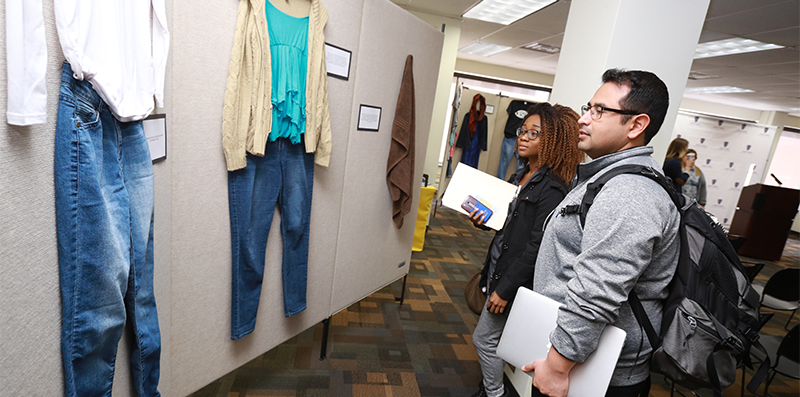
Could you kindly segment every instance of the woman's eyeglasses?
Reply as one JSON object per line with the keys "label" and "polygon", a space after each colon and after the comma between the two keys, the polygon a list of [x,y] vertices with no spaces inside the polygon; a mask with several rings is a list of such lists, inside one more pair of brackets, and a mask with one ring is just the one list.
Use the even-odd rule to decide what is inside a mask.
{"label": "woman's eyeglasses", "polygon": [[516,131],[516,136],[518,137],[522,137],[523,135],[527,135],[528,139],[531,140],[535,140],[541,133],[541,131],[539,130],[534,129],[528,130],[523,127],[519,127]]}

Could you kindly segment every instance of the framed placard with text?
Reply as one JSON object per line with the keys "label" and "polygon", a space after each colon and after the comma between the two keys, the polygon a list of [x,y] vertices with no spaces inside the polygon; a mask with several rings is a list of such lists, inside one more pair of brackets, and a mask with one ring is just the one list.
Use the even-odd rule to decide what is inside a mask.
{"label": "framed placard with text", "polygon": [[358,130],[374,131],[378,131],[379,129],[381,114],[381,108],[373,106],[361,104],[359,110],[358,126],[357,127]]}
{"label": "framed placard with text", "polygon": [[349,80],[349,74],[351,59],[351,52],[342,48],[326,43],[325,44],[325,50],[327,74],[330,76],[346,80]]}
{"label": "framed placard with text", "polygon": [[148,142],[152,163],[165,160],[167,155],[166,118],[166,114],[153,114],[142,121],[143,127]]}

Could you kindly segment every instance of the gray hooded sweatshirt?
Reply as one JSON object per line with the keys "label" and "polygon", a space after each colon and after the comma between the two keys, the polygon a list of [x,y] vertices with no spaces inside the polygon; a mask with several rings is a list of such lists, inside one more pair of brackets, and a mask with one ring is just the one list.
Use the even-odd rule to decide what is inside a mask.
{"label": "gray hooded sweatshirt", "polygon": [[660,330],[663,300],[668,294],[667,288],[676,268],[679,251],[679,213],[666,191],[656,182],[640,175],[623,174],[611,179],[598,193],[586,217],[585,227],[581,228],[579,215],[563,215],[561,209],[568,205],[580,204],[588,184],[612,168],[626,164],[649,165],[660,172],[660,165],[649,156],[653,153],[652,147],[637,147],[603,156],[580,165],[571,191],[557,207],[547,223],[537,260],[534,278],[534,291],[563,303],[558,315],[557,326],[549,337],[553,346],[563,357],[582,363],[596,348],[600,335],[608,323],[627,331],[625,344],[611,380],[611,386],[626,386],[641,382],[648,376],[651,347],[627,302],[630,289],[635,289],[655,329]]}

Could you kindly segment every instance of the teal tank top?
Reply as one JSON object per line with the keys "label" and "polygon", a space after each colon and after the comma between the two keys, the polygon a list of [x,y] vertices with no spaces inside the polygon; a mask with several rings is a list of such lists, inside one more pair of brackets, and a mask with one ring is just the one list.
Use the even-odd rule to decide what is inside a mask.
{"label": "teal tank top", "polygon": [[267,0],[266,5],[266,15],[270,45],[272,80],[272,88],[271,101],[273,106],[272,117],[272,128],[267,141],[273,142],[279,138],[289,138],[292,144],[299,144],[306,125],[306,94],[309,17],[298,18],[286,14],[276,8]]}

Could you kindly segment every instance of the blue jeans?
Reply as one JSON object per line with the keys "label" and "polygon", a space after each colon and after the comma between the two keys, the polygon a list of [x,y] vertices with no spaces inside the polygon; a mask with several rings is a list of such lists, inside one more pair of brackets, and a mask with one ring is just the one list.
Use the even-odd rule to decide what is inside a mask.
{"label": "blue jeans", "polygon": [[153,287],[153,224],[154,202],[153,171],[148,145],[141,122],[122,123],[116,120],[109,109],[87,81],[73,80],[70,64],[64,63],[58,109],[54,163],[56,218],[62,304],[62,335],[61,339],[67,397],[110,395],[117,347],[126,324],[126,318],[130,321],[135,339],[130,359],[133,382],[138,396],[158,396],[160,337]]}
{"label": "blue jeans", "polygon": [[[497,177],[503,180],[506,180],[506,175],[510,161],[511,161],[512,157],[518,157],[517,153],[514,152],[514,147],[517,139],[516,137],[510,138],[504,137],[501,148],[501,153],[500,160],[497,173]],[[518,161],[517,165],[517,169],[521,168],[522,166]]]}
{"label": "blue jeans", "polygon": [[290,317],[306,309],[306,293],[310,216],[313,184],[314,154],[305,152],[305,143],[294,145],[285,137],[266,144],[265,155],[261,157],[247,154],[247,167],[228,173],[232,250],[232,322],[231,339],[237,340],[252,332],[255,326],[264,272],[267,240],[276,205],[281,211],[282,263],[282,280],[285,317]]}

